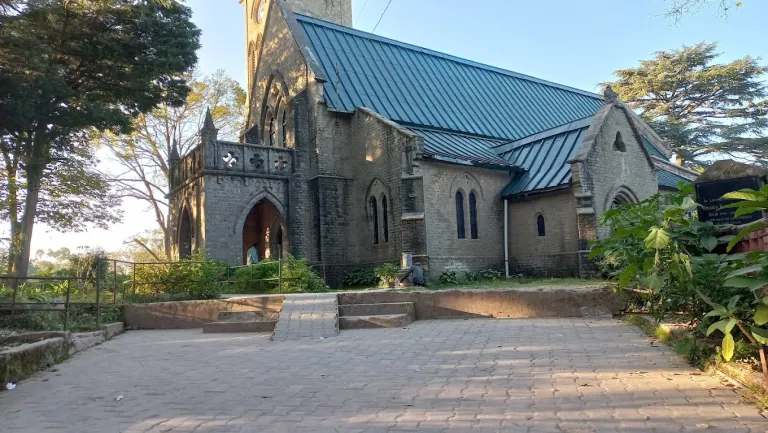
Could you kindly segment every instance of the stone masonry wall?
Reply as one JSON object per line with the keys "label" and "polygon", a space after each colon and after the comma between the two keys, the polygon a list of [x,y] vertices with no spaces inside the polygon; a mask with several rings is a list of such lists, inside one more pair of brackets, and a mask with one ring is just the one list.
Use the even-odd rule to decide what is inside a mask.
{"label": "stone masonry wall", "polygon": [[[403,193],[401,189],[401,177],[408,171],[404,156],[408,148],[417,148],[420,144],[420,138],[389,121],[366,109],[358,109],[351,122],[351,136],[342,155],[340,170],[348,180],[347,238],[345,259],[350,266],[365,265],[376,265],[386,262],[399,262],[400,253],[408,249],[417,254],[426,254],[422,243],[410,241],[415,238],[424,238],[423,218],[411,220],[404,224]],[[388,236],[385,240],[383,200],[386,196]],[[370,197],[376,197],[378,221],[374,221]],[[374,244],[374,224],[378,224],[379,244]]]}
{"label": "stone masonry wall", "polygon": [[171,238],[171,258],[179,258],[179,226],[182,209],[186,208],[189,212],[192,225],[192,254],[205,247],[205,229],[203,213],[204,205],[204,179],[199,177],[173,191],[170,195],[170,213],[168,223],[168,228]]}
{"label": "stone masonry wall", "polygon": [[[611,207],[612,202],[620,191],[628,192],[637,200],[642,200],[658,193],[658,181],[654,165],[644,151],[643,145],[635,134],[627,115],[622,107],[616,105],[610,108],[594,141],[582,169],[587,174],[592,194],[592,204],[595,211],[595,216],[599,219],[602,214]],[[613,148],[619,131],[625,147],[624,153]],[[598,236],[604,236],[608,234],[606,227],[598,227]],[[586,175],[582,171],[581,176]]]}
{"label": "stone masonry wall", "polygon": [[[571,188],[509,201],[509,241],[510,273],[537,276],[579,276],[578,264],[579,236],[576,218],[576,201]],[[544,216],[545,228],[545,236],[539,236],[537,222],[538,215]]]}
{"label": "stone masonry wall", "polygon": [[[501,269],[504,260],[503,241],[503,203],[499,196],[500,192],[509,181],[511,177],[506,171],[456,165],[444,163],[422,161],[421,165],[424,176],[424,189],[425,221],[427,237],[427,251],[429,258],[430,276],[437,277],[446,267],[460,271],[477,270],[493,266]],[[455,194],[460,188],[464,193],[464,210],[466,239],[459,239],[457,235],[456,207]],[[473,190],[477,192],[478,239],[471,239],[469,213],[469,193]]]}

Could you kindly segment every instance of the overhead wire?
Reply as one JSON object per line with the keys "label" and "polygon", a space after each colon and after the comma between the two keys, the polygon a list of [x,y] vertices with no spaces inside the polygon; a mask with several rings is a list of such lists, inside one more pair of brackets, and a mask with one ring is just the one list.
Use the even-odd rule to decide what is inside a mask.
{"label": "overhead wire", "polygon": [[390,6],[392,2],[392,0],[389,0],[377,23],[374,27],[372,31],[372,33],[374,33],[381,22],[386,13]]}

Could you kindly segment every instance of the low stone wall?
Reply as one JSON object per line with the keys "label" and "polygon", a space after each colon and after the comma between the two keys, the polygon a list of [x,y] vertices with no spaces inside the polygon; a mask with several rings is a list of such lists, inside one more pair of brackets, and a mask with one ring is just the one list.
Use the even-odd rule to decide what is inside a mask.
{"label": "low stone wall", "polygon": [[566,289],[553,288],[545,289],[527,290],[523,289],[491,290],[418,291],[414,292],[380,291],[348,293],[338,294],[339,304],[363,304],[405,302],[414,302],[417,320],[464,318],[518,318],[541,317],[584,317],[609,315],[619,311],[622,305],[621,299],[608,288],[580,289]]}
{"label": "low stone wall", "polygon": [[266,314],[279,313],[282,307],[284,296],[279,295],[265,296],[221,299],[217,300],[170,302],[126,305],[122,308],[122,315],[126,326],[139,329],[189,329],[202,328],[205,323],[217,321],[220,312],[229,311],[258,311]]}

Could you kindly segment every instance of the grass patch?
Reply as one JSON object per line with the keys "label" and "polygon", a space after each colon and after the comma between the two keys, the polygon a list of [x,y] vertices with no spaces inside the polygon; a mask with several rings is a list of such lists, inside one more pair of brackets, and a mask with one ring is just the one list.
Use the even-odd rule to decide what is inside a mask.
{"label": "grass patch", "polygon": [[[428,281],[427,285],[424,289],[431,290],[472,289],[472,290],[493,289],[516,288],[541,287],[598,287],[608,283],[602,280],[571,278],[517,278],[503,279],[485,280],[475,282],[443,283],[436,281]],[[409,288],[403,290],[422,290],[422,288]]]}

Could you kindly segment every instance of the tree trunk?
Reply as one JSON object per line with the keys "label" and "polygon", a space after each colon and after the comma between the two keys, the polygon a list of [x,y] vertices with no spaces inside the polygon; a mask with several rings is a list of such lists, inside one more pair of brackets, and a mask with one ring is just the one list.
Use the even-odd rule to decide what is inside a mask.
{"label": "tree trunk", "polygon": [[18,253],[15,263],[15,274],[20,277],[27,277],[31,250],[31,242],[39,196],[42,170],[34,166],[28,168],[27,175],[27,191],[24,209],[24,213],[22,217],[20,231],[18,235],[20,244]]}

